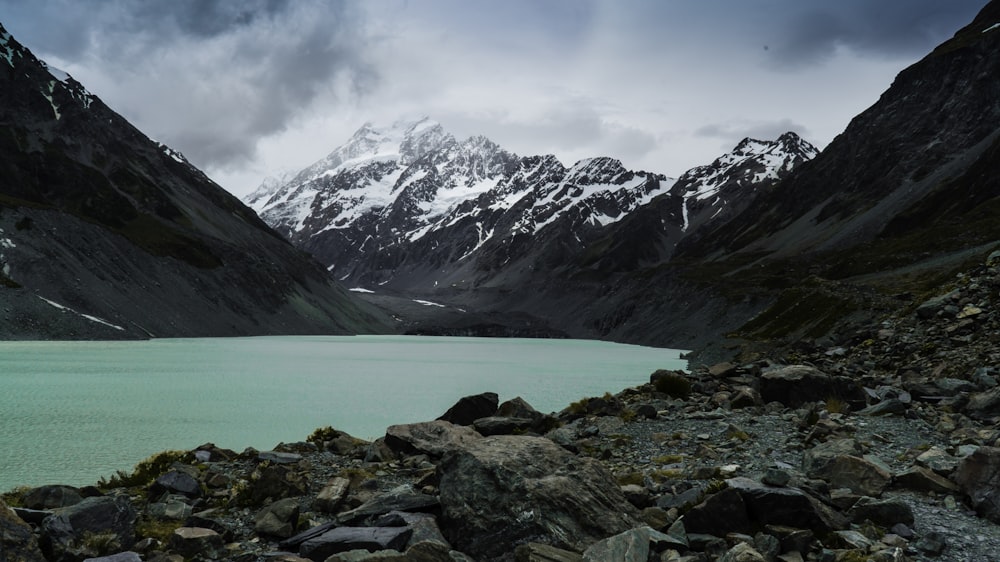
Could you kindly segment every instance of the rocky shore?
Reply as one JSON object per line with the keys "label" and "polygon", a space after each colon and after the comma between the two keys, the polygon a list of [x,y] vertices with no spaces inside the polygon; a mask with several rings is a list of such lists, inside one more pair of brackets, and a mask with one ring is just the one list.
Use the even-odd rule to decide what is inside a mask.
{"label": "rocky shore", "polygon": [[180,562],[184,560],[287,561],[617,561],[724,562],[987,561],[1000,556],[1000,353],[994,340],[1000,326],[994,303],[1000,292],[1000,254],[956,279],[949,291],[911,304],[873,325],[850,328],[818,342],[803,342],[769,359],[754,359],[651,374],[648,384],[578,401],[560,412],[544,415],[519,398],[502,403],[491,393],[463,398],[436,421],[388,427],[383,437],[368,443],[331,428],[318,429],[304,441],[237,453],[208,444],[191,451],[165,452],[91,487],[46,486],[5,493],[0,506],[0,561],[76,562],[83,560]]}

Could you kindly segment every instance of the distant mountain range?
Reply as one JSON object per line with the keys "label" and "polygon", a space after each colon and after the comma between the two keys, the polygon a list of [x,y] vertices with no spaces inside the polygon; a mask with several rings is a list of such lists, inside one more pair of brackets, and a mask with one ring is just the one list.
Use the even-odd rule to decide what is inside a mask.
{"label": "distant mountain range", "polygon": [[[520,157],[481,136],[459,141],[434,121],[424,118],[379,128],[367,123],[346,142],[323,159],[282,182],[267,180],[245,200],[265,221],[296,244],[317,256],[341,281],[371,289],[380,286],[406,291],[426,291],[445,283],[483,283],[509,267],[536,267],[540,260],[561,260],[583,252],[608,228],[660,198],[674,207],[661,225],[678,239],[708,222],[728,218],[747,205],[754,195],[817,154],[814,147],[791,132],[771,141],[745,139],[732,152],[675,178],[648,172],[626,170],[619,161],[605,157],[585,159],[567,168],[552,155]],[[543,255],[554,239],[559,239],[558,255]],[[669,248],[656,258],[670,257]]]}
{"label": "distant mountain range", "polygon": [[372,332],[388,330],[381,312],[358,300],[330,280],[321,266],[277,235],[250,210],[195,168],[179,153],[146,137],[70,76],[41,62],[0,26],[0,338],[36,339],[123,338]]}
{"label": "distant mountain range", "polygon": [[656,173],[627,170],[612,158],[593,158],[566,167],[551,156],[516,156],[481,136],[459,141],[428,119],[360,129],[345,145],[288,180],[267,183],[246,200],[274,228],[324,263],[335,276],[396,316],[403,330],[419,333],[565,335],[694,348],[729,334],[737,345],[745,341],[782,345],[850,332],[853,323],[914,302],[981,258],[1000,241],[1000,102],[1000,6],[991,1],[970,25],[898,76],[890,88],[821,153],[791,132],[773,140],[744,140],[732,152],[672,179]]}

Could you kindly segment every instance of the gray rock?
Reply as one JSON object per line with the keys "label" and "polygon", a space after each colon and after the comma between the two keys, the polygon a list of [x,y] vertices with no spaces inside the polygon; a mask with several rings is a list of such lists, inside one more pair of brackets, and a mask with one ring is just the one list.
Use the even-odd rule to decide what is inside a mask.
{"label": "gray rock", "polygon": [[977,419],[988,419],[1000,415],[1000,387],[996,387],[988,390],[970,395],[968,403],[964,407],[965,413],[970,417]]}
{"label": "gray rock", "polygon": [[919,465],[929,469],[943,476],[947,476],[954,472],[958,467],[959,459],[952,456],[942,449],[937,447],[932,447],[918,456],[914,461]]}
{"label": "gray rock", "polygon": [[262,468],[259,479],[251,481],[249,494],[252,505],[261,505],[267,501],[305,495],[308,489],[308,482],[306,477],[292,465],[282,464],[273,464]]}
{"label": "gray rock", "polygon": [[405,484],[377,496],[358,507],[340,514],[337,519],[340,523],[356,525],[360,523],[370,523],[373,519],[394,511],[410,512],[414,511],[423,512],[436,511],[441,504],[437,497],[417,492],[412,486]]}
{"label": "gray rock", "polygon": [[335,513],[340,504],[346,495],[350,487],[350,481],[342,477],[334,477],[323,487],[317,495],[313,503],[313,508],[319,511],[327,513]]}
{"label": "gray rock", "polygon": [[82,562],[142,562],[142,558],[138,553],[130,551],[123,552],[107,556],[86,559]]}
{"label": "gray rock", "polygon": [[992,447],[981,447],[972,454],[962,459],[953,477],[960,490],[968,496],[972,506],[980,516],[987,518],[996,523],[1000,523],[1000,448]]}
{"label": "gray rock", "polygon": [[438,466],[443,525],[450,541],[460,550],[478,558],[486,558],[512,551],[515,544],[533,541],[550,543],[557,547],[580,551],[596,541],[637,526],[639,513],[624,497],[608,470],[592,459],[576,457],[546,438],[522,436],[495,436],[480,439],[444,458]]}
{"label": "gray rock", "polygon": [[223,536],[211,529],[195,527],[182,527],[175,530],[170,539],[169,545],[172,550],[186,558],[201,557],[199,558],[218,559],[223,554],[224,544]]}
{"label": "gray rock", "polygon": [[914,543],[914,547],[920,551],[931,556],[938,556],[943,553],[947,546],[947,538],[941,533],[932,531],[926,533],[922,536]]}
{"label": "gray rock", "polygon": [[765,484],[772,486],[782,487],[787,486],[792,476],[787,471],[774,467],[770,467],[765,472],[761,480]]}
{"label": "gray rock", "polygon": [[358,549],[362,549],[370,551],[393,550],[400,551],[404,550],[413,530],[406,527],[339,527],[325,532],[321,535],[303,542],[300,547],[299,554],[316,562],[323,562],[332,555]]}
{"label": "gray rock", "polygon": [[0,499],[0,558],[6,562],[45,562],[44,557],[33,534],[32,528],[22,520],[18,518],[2,499]]}
{"label": "gray rock", "polygon": [[822,532],[846,528],[849,524],[846,519],[800,489],[792,487],[772,487],[748,478],[739,477],[725,480],[730,489],[740,493],[751,521],[763,525],[777,525]]}
{"label": "gray rock", "polygon": [[557,548],[547,544],[530,542],[526,544],[520,545],[514,550],[515,562],[580,562],[584,559],[580,554],[566,550]]}
{"label": "gray rock", "polygon": [[833,488],[847,488],[858,494],[878,497],[891,481],[892,475],[884,467],[861,456],[861,447],[852,439],[835,439],[820,444],[804,453],[803,458],[803,469],[807,476],[827,481]]}
{"label": "gray rock", "polygon": [[25,508],[37,510],[45,510],[71,506],[76,504],[84,499],[77,488],[63,485],[47,485],[34,488],[28,491],[24,496],[23,503]]}
{"label": "gray rock", "polygon": [[704,501],[692,508],[681,518],[687,533],[705,534],[723,537],[729,533],[746,533],[751,531],[752,527],[746,506],[740,493],[734,489],[728,488],[708,496]]}
{"label": "gray rock", "polygon": [[151,503],[147,508],[147,514],[155,519],[166,520],[185,520],[192,515],[193,509],[188,503],[182,500],[183,496],[167,496],[163,501]]}
{"label": "gray rock", "polygon": [[660,542],[673,544],[673,541],[669,537],[647,526],[628,530],[597,542],[586,549],[583,554],[583,560],[587,562],[604,562],[608,561],[625,562],[648,562],[651,553],[658,551]]}
{"label": "gray rock", "polygon": [[927,320],[936,316],[943,311],[946,306],[950,304],[955,293],[954,291],[947,294],[931,298],[919,305],[916,310],[916,314],[919,318]]}
{"label": "gray rock", "polygon": [[451,548],[450,544],[443,535],[436,521],[436,517],[430,514],[394,511],[384,515],[375,521],[374,526],[379,527],[409,527],[413,532],[409,541],[409,546],[422,542],[436,542]]}
{"label": "gray rock", "polygon": [[185,472],[180,470],[171,470],[159,476],[150,487],[150,493],[151,497],[157,497],[165,493],[176,494],[180,494],[190,498],[196,498],[202,495],[201,486],[197,479]]}
{"label": "gray rock", "polygon": [[93,557],[105,555],[112,552],[94,552],[94,541],[85,541],[86,537],[101,536],[106,538],[102,545],[117,551],[128,550],[134,543],[136,513],[127,496],[89,497],[74,505],[56,510],[54,514],[43,520],[41,527],[41,536],[40,545],[47,558],[52,562],[76,561],[86,557]]}
{"label": "gray rock", "polygon": [[931,470],[923,467],[915,466],[895,475],[893,479],[893,486],[900,488],[918,491],[941,493],[951,493],[959,491],[958,487],[954,483]]}
{"label": "gray rock", "polygon": [[487,392],[482,394],[467,396],[462,398],[441,416],[438,420],[446,421],[456,425],[469,426],[477,419],[492,416],[497,412],[499,399],[497,393]]}
{"label": "gray rock", "polygon": [[384,440],[385,445],[396,454],[410,455],[425,454],[433,458],[439,458],[446,454],[460,449],[482,438],[480,434],[468,427],[455,425],[443,420],[391,426],[387,428]]}
{"label": "gray rock", "polygon": [[765,402],[779,402],[790,407],[797,407],[805,403],[837,398],[848,401],[859,400],[863,395],[861,388],[854,381],[831,376],[813,367],[802,365],[794,365],[777,368],[763,373],[760,378],[760,397]]}
{"label": "gray rock", "polygon": [[480,434],[484,436],[499,435],[508,435],[532,429],[535,424],[534,420],[527,418],[492,416],[478,419],[473,422],[472,427]]}
{"label": "gray rock", "polygon": [[848,510],[847,515],[856,523],[863,523],[866,519],[886,528],[890,528],[894,525],[900,523],[910,526],[914,524],[914,515],[912,510],[906,502],[896,499],[876,499],[868,497],[862,497]]}
{"label": "gray rock", "polygon": [[291,538],[297,530],[300,509],[297,498],[286,498],[272,503],[262,509],[256,514],[254,529],[259,534],[283,538]]}
{"label": "gray rock", "polygon": [[908,404],[897,398],[892,398],[877,403],[862,409],[857,412],[859,415],[872,416],[899,415],[904,414],[908,408]]}
{"label": "gray rock", "polygon": [[765,557],[751,545],[744,542],[742,542],[735,545],[719,558],[717,562],[766,562]]}
{"label": "gray rock", "polygon": [[295,464],[301,461],[303,457],[301,454],[290,452],[269,451],[259,452],[257,457],[259,461],[265,462],[264,461],[276,464]]}

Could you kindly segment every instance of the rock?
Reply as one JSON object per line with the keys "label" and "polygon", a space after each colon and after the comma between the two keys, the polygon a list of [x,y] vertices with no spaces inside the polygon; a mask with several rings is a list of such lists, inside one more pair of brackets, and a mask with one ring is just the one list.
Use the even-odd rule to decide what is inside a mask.
{"label": "rock", "polygon": [[861,447],[852,439],[832,439],[805,452],[803,458],[803,469],[808,477],[826,480],[833,488],[847,488],[858,494],[870,496],[879,496],[892,479],[891,473],[878,464],[861,457]]}
{"label": "rock", "polygon": [[996,387],[985,391],[971,394],[967,403],[964,408],[966,414],[973,419],[988,419],[1000,415],[1000,387]]}
{"label": "rock", "polygon": [[759,392],[751,387],[747,386],[736,386],[730,400],[730,409],[741,409],[760,405],[764,402]]}
{"label": "rock", "polygon": [[376,517],[381,516],[393,511],[436,511],[441,504],[437,497],[421,493],[413,489],[411,485],[405,484],[377,496],[354,509],[342,513],[337,517],[338,521],[344,524],[356,524],[367,522]]}
{"label": "rock", "polygon": [[900,488],[918,491],[941,493],[953,493],[959,491],[958,487],[952,482],[929,469],[923,467],[915,466],[897,474],[893,478],[893,486]]}
{"label": "rock", "polygon": [[637,526],[639,513],[624,497],[608,470],[592,459],[576,457],[546,438],[523,436],[493,436],[477,440],[445,457],[438,466],[442,521],[446,537],[460,550],[478,558],[485,558],[512,551],[515,544],[532,541],[549,543],[557,547],[580,551],[596,541]]}
{"label": "rock", "polygon": [[152,499],[160,496],[165,493],[175,494],[180,494],[190,498],[195,498],[200,497],[202,492],[200,484],[197,479],[183,471],[179,470],[171,470],[159,476],[150,487],[149,492]]}
{"label": "rock", "polygon": [[74,487],[62,485],[47,485],[34,488],[28,491],[24,496],[23,501],[24,507],[35,510],[45,510],[66,507],[79,503],[83,498],[78,489]]}
{"label": "rock", "polygon": [[765,472],[761,480],[766,485],[781,487],[787,486],[790,481],[791,477],[787,471],[774,467],[770,467]]}
{"label": "rock", "polygon": [[1000,448],[992,447],[980,447],[975,452],[961,460],[953,478],[959,489],[969,497],[971,505],[979,515],[1000,524]]}
{"label": "rock", "polygon": [[580,554],[551,546],[546,544],[532,542],[527,544],[519,545],[514,552],[514,558],[515,562],[580,562],[584,559]]}
{"label": "rock", "polygon": [[195,527],[182,527],[175,530],[170,538],[169,545],[172,550],[188,559],[195,557],[211,559],[217,559],[221,557],[224,547],[223,536],[211,529]]}
{"label": "rock", "polygon": [[860,415],[871,416],[900,415],[905,413],[908,408],[908,404],[896,398],[892,398],[877,403],[862,409],[857,412]]}
{"label": "rock", "polygon": [[914,548],[930,556],[938,556],[943,553],[947,546],[947,539],[943,534],[932,531],[926,533],[913,544]]}
{"label": "rock", "polygon": [[516,397],[499,405],[494,415],[502,417],[527,418],[537,421],[546,416],[534,408],[521,397]]}
{"label": "rock", "polygon": [[707,496],[704,501],[690,509],[681,519],[687,533],[712,535],[722,537],[731,532],[742,533],[750,532],[752,527],[743,498],[737,490],[728,488]]}
{"label": "rock", "polygon": [[406,455],[425,454],[433,458],[439,458],[448,453],[461,449],[482,438],[480,434],[468,427],[455,425],[443,420],[391,426],[387,428],[384,440],[385,445],[395,453]]}
{"label": "rock", "polygon": [[704,493],[704,488],[697,486],[676,494],[666,493],[656,500],[657,507],[664,509],[678,508],[683,510],[693,506],[700,502]]}
{"label": "rock", "polygon": [[328,531],[337,527],[337,524],[333,522],[328,522],[306,530],[294,536],[278,542],[280,549],[293,550],[298,550],[301,544],[308,540],[318,537]]}
{"label": "rock", "polygon": [[182,500],[183,496],[167,495],[162,501],[149,504],[146,511],[149,516],[155,519],[164,520],[185,520],[192,515],[193,509],[189,504]]}
{"label": "rock", "polygon": [[445,412],[438,420],[445,421],[456,425],[467,426],[471,425],[477,419],[492,416],[497,412],[499,399],[496,393],[489,392],[481,394],[463,397],[454,405]]}
{"label": "rock", "polygon": [[744,502],[750,520],[761,525],[777,525],[822,532],[846,528],[849,524],[846,519],[800,489],[792,487],[772,487],[744,477],[738,477],[726,480],[729,489],[739,492]]}
{"label": "rock", "polygon": [[642,509],[650,505],[650,495],[649,490],[642,486],[634,484],[630,484],[619,487],[623,494],[629,502],[637,508]]}
{"label": "rock", "polygon": [[938,447],[932,447],[918,456],[914,461],[919,465],[927,468],[943,476],[948,476],[957,468],[959,460]]}
{"label": "rock", "polygon": [[249,493],[251,504],[259,506],[270,500],[274,500],[305,495],[308,489],[308,482],[303,474],[290,465],[284,464],[271,464],[259,469],[259,478],[251,480]]}
{"label": "rock", "polygon": [[262,462],[269,462],[275,464],[297,464],[303,459],[302,455],[294,452],[270,451],[258,452],[257,459]]}
{"label": "rock", "polygon": [[834,532],[831,538],[834,539],[832,543],[839,548],[858,550],[866,553],[873,545],[873,541],[860,532],[852,530],[840,530]]}
{"label": "rock", "polygon": [[918,306],[915,312],[918,317],[925,320],[933,318],[943,311],[946,306],[951,303],[954,292],[931,298]]}
{"label": "rock", "polygon": [[326,485],[320,491],[317,495],[313,503],[313,508],[319,511],[327,513],[335,513],[338,507],[348,492],[350,485],[350,481],[342,477],[335,477],[328,481]]}
{"label": "rock", "polygon": [[436,517],[430,514],[395,511],[386,514],[375,521],[373,526],[380,527],[409,527],[413,532],[409,541],[410,545],[420,542],[437,542],[450,548],[450,544],[443,535],[436,521]]}
{"label": "rock", "polygon": [[723,556],[718,559],[718,562],[766,562],[765,557],[751,545],[746,543],[738,543],[726,552]]}
{"label": "rock", "polygon": [[[131,548],[134,543],[136,513],[127,496],[88,497],[77,504],[57,510],[42,522],[40,545],[47,558],[52,562],[62,562],[79,560],[83,558],[100,556]],[[96,536],[102,537],[102,541],[86,540]],[[106,548],[110,550],[105,552],[99,551]]]}
{"label": "rock", "polygon": [[765,402],[779,402],[790,407],[798,407],[805,403],[820,401],[835,398],[847,401],[856,401],[863,398],[863,394],[859,386],[852,381],[831,376],[813,367],[802,365],[792,365],[774,369],[763,373],[760,378],[760,397]]}
{"label": "rock", "polygon": [[648,562],[651,554],[659,550],[658,544],[662,541],[666,543],[672,543],[671,539],[665,535],[649,527],[638,527],[599,541],[587,548],[583,554],[583,560],[587,562],[604,562],[608,561],[625,562]]}
{"label": "rock", "polygon": [[274,502],[260,510],[256,515],[254,528],[257,533],[287,539],[294,535],[298,527],[299,505],[297,498],[287,498]]}
{"label": "rock", "polygon": [[111,555],[94,558],[85,559],[84,562],[142,562],[142,558],[137,552],[127,551]]}
{"label": "rock", "polygon": [[505,417],[499,416],[493,416],[476,419],[471,426],[482,436],[501,435],[508,435],[523,432],[532,429],[535,425],[535,421],[528,418]]}
{"label": "rock", "polygon": [[342,553],[357,549],[372,551],[390,550],[403,551],[413,531],[406,527],[339,527],[330,530],[301,544],[299,554],[316,562],[323,562],[333,554]]}
{"label": "rock", "polygon": [[868,497],[862,497],[848,510],[847,515],[856,523],[862,523],[867,520],[886,528],[890,528],[894,525],[900,523],[910,526],[915,522],[913,512],[908,504],[901,500],[895,499],[885,499],[881,500]]}
{"label": "rock", "polygon": [[44,562],[45,559],[36,541],[30,526],[16,516],[4,501],[0,498],[0,560],[7,562]]}
{"label": "rock", "polygon": [[723,378],[735,375],[737,370],[738,366],[730,362],[723,362],[715,364],[708,368],[708,372],[712,377]]}

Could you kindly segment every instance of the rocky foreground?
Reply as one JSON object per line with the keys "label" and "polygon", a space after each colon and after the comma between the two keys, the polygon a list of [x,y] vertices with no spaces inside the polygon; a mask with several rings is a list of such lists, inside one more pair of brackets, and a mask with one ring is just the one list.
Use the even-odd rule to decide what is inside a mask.
{"label": "rocky foreground", "polygon": [[92,487],[45,486],[6,493],[0,505],[0,561],[74,562],[94,558],[124,562],[201,560],[424,561],[510,560],[523,561],[853,561],[996,560],[1000,555],[1000,386],[997,381],[999,316],[993,305],[1000,288],[1000,253],[958,279],[953,291],[931,298],[879,323],[793,349],[781,358],[652,373],[649,384],[576,402],[557,414],[541,414],[519,398],[500,404],[494,393],[465,397],[436,421],[388,427],[385,436],[369,444],[331,428],[318,429],[306,441],[238,453],[207,444],[192,451],[165,452]]}

